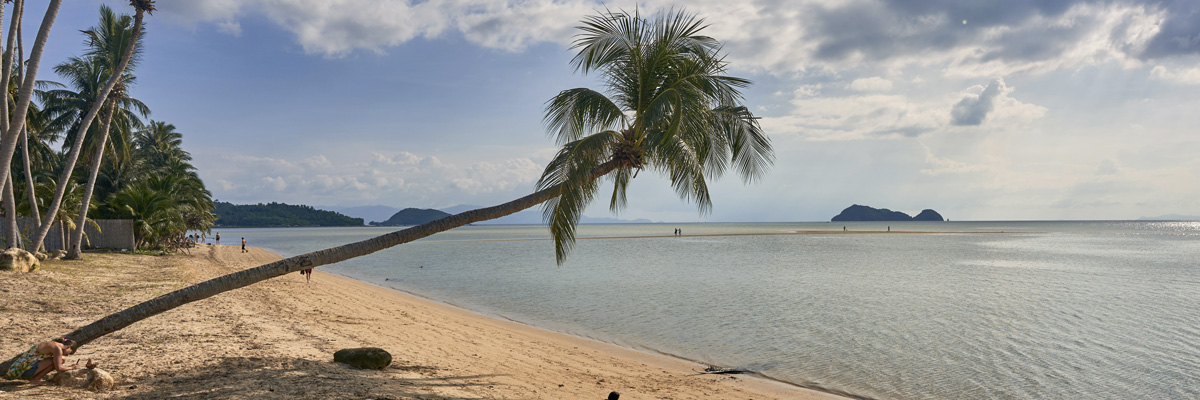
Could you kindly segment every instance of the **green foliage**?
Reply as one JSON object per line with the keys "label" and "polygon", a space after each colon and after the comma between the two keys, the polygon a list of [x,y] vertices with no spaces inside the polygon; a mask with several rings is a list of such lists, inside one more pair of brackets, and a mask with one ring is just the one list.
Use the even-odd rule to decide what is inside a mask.
{"label": "green foliage", "polygon": [[769,140],[750,111],[742,103],[741,89],[751,84],[748,80],[724,75],[726,65],[719,41],[699,33],[706,27],[702,18],[674,9],[647,20],[637,12],[610,12],[585,18],[572,47],[579,50],[571,63],[580,73],[599,73],[608,94],[585,88],[565,90],[547,102],[544,121],[550,134],[563,146],[544,171],[536,190],[558,187],[559,196],[547,202],[544,214],[556,244],[556,258],[560,264],[574,243],[575,228],[582,213],[598,193],[600,177],[607,176],[614,186],[609,208],[615,213],[625,206],[628,184],[642,169],[650,169],[668,178],[679,197],[696,203],[701,213],[708,212],[712,205],[707,186],[707,177],[718,177],[731,167],[747,182],[758,180],[775,160]]}
{"label": "green foliage", "polygon": [[[164,248],[190,230],[208,231],[216,221],[211,194],[205,187],[182,144],[183,135],[175,130],[175,125],[153,120],[144,126],[140,118],[149,116],[150,108],[127,93],[137,80],[132,72],[140,58],[143,42],[139,39],[130,62],[117,85],[105,100],[104,108],[113,110],[110,132],[89,212],[91,218],[133,218],[138,248]],[[68,85],[40,81],[38,95],[43,107],[32,107],[27,119],[30,135],[31,170],[36,184],[34,197],[25,192],[25,185],[14,185],[22,202],[19,212],[30,212],[29,204],[34,201],[45,210],[54,191],[54,179],[62,173],[65,148],[73,143],[83,118],[97,98],[133,37],[134,19],[127,15],[119,15],[102,5],[99,24],[81,32],[86,39],[84,56],[71,58],[54,68]],[[57,219],[72,225],[80,207],[76,187],[85,184],[90,157],[94,157],[102,119],[96,118],[89,127],[83,154],[67,190]],[[53,152],[50,145],[57,142],[64,146],[64,152]],[[153,10],[153,2],[145,1],[145,11]],[[11,83],[10,92],[16,89]]]}
{"label": "green foliage", "polygon": [[433,209],[426,209],[406,208],[396,213],[386,221],[380,222],[371,222],[370,225],[375,226],[412,226],[419,225],[446,217],[452,215],[442,211]]}
{"label": "green foliage", "polygon": [[219,216],[216,222],[217,226],[258,227],[322,226],[362,226],[364,222],[362,218],[352,218],[332,211],[318,210],[308,205],[291,205],[273,202],[266,204],[239,205],[223,202],[215,202],[215,214]]}

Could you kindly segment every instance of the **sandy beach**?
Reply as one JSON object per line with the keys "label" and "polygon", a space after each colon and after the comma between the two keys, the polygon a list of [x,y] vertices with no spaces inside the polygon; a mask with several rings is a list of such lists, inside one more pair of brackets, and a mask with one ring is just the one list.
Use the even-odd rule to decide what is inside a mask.
{"label": "sandy beach", "polygon": [[[834,399],[839,397],[742,375],[697,375],[704,366],[552,332],[489,317],[317,270],[310,286],[299,273],[281,277],[183,306],[92,342],[69,360],[94,360],[115,376],[117,388],[101,395],[75,389],[36,386],[14,381],[0,381],[0,398],[66,399],[212,399],[603,399],[611,391],[621,392],[621,399]],[[34,274],[0,273],[0,352],[10,358],[36,342],[67,332],[110,313],[198,281],[277,260],[279,256],[257,248],[242,254],[237,246],[204,245],[184,255],[165,256],[86,254],[86,261],[50,261]],[[332,352],[349,347],[381,347],[393,354],[393,365],[381,371],[358,370],[332,361]]]}

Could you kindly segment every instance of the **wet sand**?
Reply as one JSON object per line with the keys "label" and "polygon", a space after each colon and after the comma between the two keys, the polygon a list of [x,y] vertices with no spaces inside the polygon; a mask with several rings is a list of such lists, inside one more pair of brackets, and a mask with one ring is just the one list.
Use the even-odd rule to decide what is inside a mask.
{"label": "wet sand", "polygon": [[[311,286],[297,272],[176,308],[85,345],[70,361],[93,359],[115,376],[117,389],[104,394],[54,387],[38,387],[14,381],[0,381],[0,398],[64,399],[212,399],[603,399],[611,391],[621,392],[621,399],[836,399],[840,397],[743,375],[697,375],[704,366],[500,320],[316,270]],[[207,245],[192,250],[191,254],[166,257],[87,253],[84,261],[50,261],[31,275],[0,271],[0,351],[6,359],[53,335],[61,335],[112,312],[202,280],[277,260],[279,256],[257,248],[241,254],[239,247]],[[380,371],[358,370],[332,361],[333,351],[352,347],[380,347],[392,353],[393,365]]]}

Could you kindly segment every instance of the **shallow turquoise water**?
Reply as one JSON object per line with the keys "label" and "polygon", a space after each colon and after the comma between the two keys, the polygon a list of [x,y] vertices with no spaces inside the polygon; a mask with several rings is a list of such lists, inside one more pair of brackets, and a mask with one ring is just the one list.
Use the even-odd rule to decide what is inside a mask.
{"label": "shallow turquoise water", "polygon": [[[977,398],[1018,399],[1200,398],[1200,222],[986,222],[894,223],[834,223],[581,225],[579,243],[564,266],[556,266],[545,226],[475,226],[461,228],[322,269],[493,315],[557,331],[718,365],[744,367],[781,381],[869,398],[906,399]],[[249,243],[288,256],[355,241],[391,231],[383,228],[218,229],[228,244],[245,235]],[[955,233],[843,235],[839,234],[771,235],[810,230],[841,230],[844,224],[848,230],[951,232]],[[765,234],[744,236],[671,236],[677,226],[687,235]]]}

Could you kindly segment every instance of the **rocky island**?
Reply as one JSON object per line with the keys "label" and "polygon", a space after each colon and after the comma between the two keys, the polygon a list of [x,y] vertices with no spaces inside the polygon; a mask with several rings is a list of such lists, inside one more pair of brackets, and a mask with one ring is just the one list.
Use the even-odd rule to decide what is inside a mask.
{"label": "rocky island", "polygon": [[452,214],[433,209],[426,209],[406,208],[394,214],[394,215],[386,221],[378,222],[370,222],[369,225],[374,226],[412,226],[419,225],[449,216]]}
{"label": "rocky island", "polygon": [[886,209],[878,209],[867,206],[854,204],[832,218],[831,221],[835,222],[856,221],[944,221],[944,218],[937,212],[931,209],[926,209],[920,212],[916,217],[912,217],[905,213]]}

